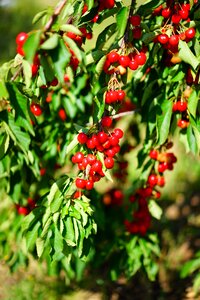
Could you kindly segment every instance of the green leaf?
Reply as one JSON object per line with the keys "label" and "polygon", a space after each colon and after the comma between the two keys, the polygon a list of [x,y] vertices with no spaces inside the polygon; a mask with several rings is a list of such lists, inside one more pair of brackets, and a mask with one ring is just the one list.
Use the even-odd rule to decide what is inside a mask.
{"label": "green leaf", "polygon": [[53,62],[54,67],[56,74],[56,75],[61,83],[64,83],[64,75],[66,72],[66,67],[70,60],[71,55],[67,49],[67,48],[63,40],[60,39],[59,42],[58,47],[56,47],[53,51],[52,49],[51,55]]}
{"label": "green leaf", "polygon": [[199,98],[197,94],[196,90],[193,90],[188,100],[188,109],[190,113],[194,118],[196,117],[197,107],[199,102]]}
{"label": "green leaf", "polygon": [[76,245],[75,240],[75,235],[73,223],[71,216],[70,218],[68,215],[65,223],[66,229],[66,234],[65,239],[68,245],[74,247]]}
{"label": "green leaf", "polygon": [[179,56],[183,61],[187,63],[193,67],[193,69],[195,69],[199,66],[200,62],[197,58],[192,52],[189,47],[187,43],[181,40],[179,40]]}
{"label": "green leaf", "polygon": [[192,124],[190,124],[187,129],[187,138],[189,147],[192,153],[197,154],[198,150],[198,149],[195,136],[194,134],[193,127],[190,125]]}
{"label": "green leaf", "polygon": [[74,54],[79,61],[80,63],[82,60],[82,55],[81,51],[75,42],[70,38],[66,36],[64,36],[64,40],[67,44],[70,49],[74,52]]}
{"label": "green leaf", "polygon": [[61,37],[57,34],[55,33],[52,35],[43,43],[42,44],[40,47],[42,49],[46,50],[50,50],[54,49],[58,46],[60,38]]}
{"label": "green leaf", "polygon": [[38,257],[40,258],[44,251],[45,242],[42,238],[38,237],[36,240],[36,249]]}
{"label": "green leaf", "polygon": [[55,214],[59,209],[64,199],[61,195],[61,191],[60,193],[57,193],[50,205],[50,207],[51,213]]}
{"label": "green leaf", "polygon": [[117,24],[113,23],[109,25],[99,34],[99,35],[96,42],[96,45],[95,49],[101,50],[104,46],[107,41],[114,35],[116,27],[116,25]]}
{"label": "green leaf", "polygon": [[1,142],[0,147],[0,160],[2,159],[8,150],[10,142],[10,136],[6,133],[5,133]]}
{"label": "green leaf", "polygon": [[40,221],[38,221],[34,227],[30,229],[31,230],[27,232],[26,235],[26,245],[28,250],[33,250],[33,249],[35,245],[36,240],[38,236],[38,230],[41,225]]}
{"label": "green leaf", "polygon": [[184,278],[188,276],[189,275],[190,275],[197,270],[200,269],[200,258],[196,258],[194,259],[189,261],[185,263],[181,269],[181,273],[180,274],[181,278]]}
{"label": "green leaf", "polygon": [[161,107],[162,113],[158,112],[156,120],[157,122],[157,130],[158,144],[161,145],[165,142],[168,136],[170,127],[171,120],[172,114],[172,110],[173,102],[169,100],[164,100],[162,104],[161,103]]}
{"label": "green leaf", "polygon": [[41,19],[45,16],[47,15],[47,10],[46,9],[36,14],[33,19],[32,24],[35,24]]}
{"label": "green leaf", "polygon": [[63,238],[59,230],[55,227],[54,232],[54,246],[55,252],[59,252],[58,253],[63,251]]}
{"label": "green leaf", "polygon": [[119,38],[123,37],[123,36],[125,33],[126,28],[128,20],[129,12],[129,8],[127,7],[122,7],[119,11],[116,16],[117,26],[118,32],[118,36]]}
{"label": "green leaf", "polygon": [[67,147],[66,154],[67,156],[79,143],[77,137],[78,136],[77,134]]}
{"label": "green leaf", "polygon": [[161,208],[156,202],[155,200],[150,200],[149,203],[148,208],[149,206],[149,210],[152,216],[157,219],[160,220],[163,212]]}
{"label": "green leaf", "polygon": [[31,66],[29,62],[25,60],[23,60],[22,63],[24,76],[26,87],[29,88],[31,84],[32,75],[32,71]]}
{"label": "green leaf", "polygon": [[63,31],[67,32],[71,32],[77,35],[82,36],[82,33],[78,28],[71,24],[64,24],[60,26],[60,30]]}
{"label": "green leaf", "polygon": [[25,57],[31,64],[33,61],[37,51],[40,44],[41,38],[41,30],[36,30],[38,31],[34,31],[28,34],[28,37],[23,47],[25,53]]}

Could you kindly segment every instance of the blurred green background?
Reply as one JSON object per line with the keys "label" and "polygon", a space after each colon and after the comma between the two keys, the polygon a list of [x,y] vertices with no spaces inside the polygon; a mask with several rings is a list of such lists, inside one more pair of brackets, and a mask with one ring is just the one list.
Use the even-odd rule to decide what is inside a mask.
{"label": "blurred green background", "polygon": [[[158,229],[162,244],[162,255],[160,264],[159,283],[164,291],[168,291],[173,288],[173,284],[177,283],[177,290],[182,289],[178,282],[173,279],[177,279],[176,274],[182,263],[191,257],[200,246],[200,237],[199,233],[200,227],[200,160],[191,154],[186,154],[182,143],[176,138],[173,150],[178,157],[178,161],[173,172],[169,172],[166,180],[167,182],[162,199],[159,201],[164,211],[162,221],[157,223]],[[112,298],[107,298],[102,296],[102,287],[96,288],[92,291],[87,290],[87,285],[85,286],[86,292],[83,288],[74,292],[62,283],[53,278],[44,277],[37,265],[33,262],[28,271],[21,270],[13,275],[10,274],[8,268],[4,265],[0,263],[0,299],[10,300],[13,299],[19,300],[44,299],[52,300],[56,299],[60,300],[69,299],[81,300],[116,299],[128,299],[129,289],[125,288],[125,284],[119,283],[122,292],[124,287],[124,298],[118,298],[118,291],[115,285],[111,290]],[[58,2],[55,0],[10,0],[0,0],[0,64],[7,61],[15,56],[15,38],[18,33],[22,31],[28,32],[33,28],[32,21],[33,17],[36,13],[49,6],[53,6]],[[144,298],[133,298],[136,299],[154,299],[144,295],[144,289],[140,290]],[[145,281],[149,290],[155,287],[149,285]],[[134,154],[129,156],[130,161],[133,161]],[[175,299],[184,299],[177,296]],[[135,163],[130,167],[135,168]],[[192,290],[188,289],[188,293]],[[162,297],[158,299],[166,299]]]}

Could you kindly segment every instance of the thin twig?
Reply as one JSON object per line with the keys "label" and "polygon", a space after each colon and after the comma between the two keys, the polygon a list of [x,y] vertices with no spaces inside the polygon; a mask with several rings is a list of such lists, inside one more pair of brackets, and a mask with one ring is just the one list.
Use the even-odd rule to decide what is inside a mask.
{"label": "thin twig", "polygon": [[13,81],[18,77],[21,72],[23,68],[22,65],[21,65],[12,77],[11,80],[12,81]]}
{"label": "thin twig", "polygon": [[50,18],[48,22],[46,24],[44,28],[45,33],[46,32],[50,30],[55,20],[61,12],[67,2],[67,0],[62,0],[64,1],[61,1],[55,9],[53,14]]}
{"label": "thin twig", "polygon": [[123,112],[120,113],[109,117],[113,118],[111,119],[115,119],[129,115],[133,115],[135,113],[139,111],[139,109],[137,109],[135,110]]}

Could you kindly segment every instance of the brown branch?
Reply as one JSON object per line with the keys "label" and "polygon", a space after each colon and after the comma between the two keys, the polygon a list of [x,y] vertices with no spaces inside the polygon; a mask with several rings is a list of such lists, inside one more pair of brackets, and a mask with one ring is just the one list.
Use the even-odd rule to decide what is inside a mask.
{"label": "brown branch", "polygon": [[14,81],[20,74],[23,68],[22,65],[21,65],[12,77],[11,80],[12,81]]}
{"label": "brown branch", "polygon": [[54,22],[61,12],[67,2],[67,0],[62,0],[57,6],[54,11],[53,15],[51,16],[49,20],[46,24],[44,28],[45,33],[46,32],[50,30]]}

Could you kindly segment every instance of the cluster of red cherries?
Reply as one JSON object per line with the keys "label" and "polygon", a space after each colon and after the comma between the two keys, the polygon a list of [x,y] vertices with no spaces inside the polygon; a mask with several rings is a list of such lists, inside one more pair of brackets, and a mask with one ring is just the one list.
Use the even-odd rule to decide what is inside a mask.
{"label": "cluster of red cherries", "polygon": [[165,7],[162,6],[162,5],[157,8],[156,14],[158,15],[162,15],[164,19],[164,25],[161,30],[160,34],[156,36],[155,41],[159,42],[164,48],[169,50],[174,53],[178,53],[178,48],[179,40],[182,40],[187,42],[191,41],[194,37],[196,33],[195,29],[196,28],[192,27],[185,29],[185,26],[183,26],[182,22],[189,22],[190,5],[191,4],[187,3],[182,4],[178,3]]}
{"label": "cluster of red cherries", "polygon": [[[122,75],[124,71],[125,73],[127,68],[128,68],[132,70],[137,70],[139,66],[141,66],[145,64],[146,60],[146,56],[145,52],[136,50],[133,52],[131,52],[127,55],[120,55],[117,51],[113,50],[111,52],[107,54],[106,60],[103,68],[104,72],[110,75],[114,73],[118,73]],[[123,70],[122,72],[120,71]]]}
{"label": "cluster of red cherries", "polygon": [[[96,10],[97,8],[98,13],[93,17],[92,22],[96,23],[98,21],[99,17],[99,13],[104,10],[107,9],[112,9],[115,5],[115,0],[95,0],[95,1],[97,5]],[[85,2],[82,12],[83,16],[88,10],[88,7],[86,3]]]}
{"label": "cluster of red cherries", "polygon": [[[80,145],[84,145],[86,147],[87,153],[86,155],[80,151],[73,155],[72,160],[73,163],[78,165],[79,170],[82,171],[81,174],[82,177],[77,177],[75,182],[77,189],[85,189],[90,190],[94,187],[94,182],[98,181],[105,176],[103,169],[112,169],[115,163],[114,158],[117,153],[119,153],[120,149],[119,141],[123,136],[123,131],[119,128],[115,128],[112,133],[108,133],[103,130],[100,131],[91,135],[83,132],[79,133],[77,138]],[[101,125],[104,127],[110,127],[112,123],[112,119],[108,116],[102,117]],[[98,157],[98,152],[102,152],[104,156],[102,162]],[[92,153],[88,153],[88,150],[92,151]]]}
{"label": "cluster of red cherries", "polygon": [[177,100],[179,101],[174,102],[173,107],[173,111],[174,113],[178,113],[181,114],[181,120],[180,118],[177,122],[177,126],[181,128],[182,129],[187,128],[189,126],[189,122],[187,112],[187,101]]}
{"label": "cluster of red cherries", "polygon": [[36,206],[36,202],[33,198],[29,197],[27,199],[27,204],[24,206],[17,204],[15,206],[17,211],[19,215],[28,215]]}
{"label": "cluster of red cherries", "polygon": [[[157,162],[154,166],[148,178],[146,183],[143,187],[139,189],[132,195],[130,195],[129,200],[132,203],[136,204],[136,209],[133,213],[133,221],[125,220],[125,226],[127,231],[134,234],[139,234],[144,235],[150,226],[151,224],[151,217],[148,206],[148,201],[150,198],[159,199],[161,195],[160,191],[157,190],[157,187],[163,187],[165,184],[165,179],[163,173],[167,170],[173,170],[173,166],[177,159],[173,152],[160,152],[156,149],[152,149],[149,154],[149,157]],[[173,146],[169,142],[168,147]]]}

